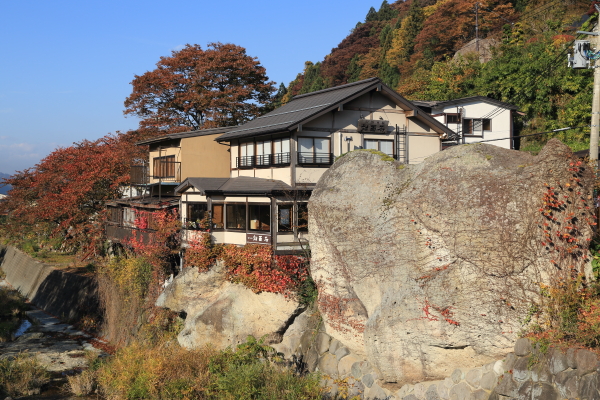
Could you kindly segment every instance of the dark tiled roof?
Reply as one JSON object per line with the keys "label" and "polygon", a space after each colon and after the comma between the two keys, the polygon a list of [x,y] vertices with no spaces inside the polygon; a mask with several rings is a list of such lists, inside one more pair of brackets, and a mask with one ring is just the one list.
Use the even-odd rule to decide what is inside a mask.
{"label": "dark tiled roof", "polygon": [[231,139],[253,136],[258,133],[262,134],[287,131],[301,123],[323,112],[336,107],[339,103],[350,100],[356,95],[367,89],[375,87],[382,82],[376,77],[365,80],[310,93],[293,97],[291,101],[277,109],[246,123],[227,133],[216,139],[219,141],[227,141]]}
{"label": "dark tiled roof", "polygon": [[207,129],[203,129],[185,132],[170,134],[141,141],[136,143],[138,145],[143,145],[161,142],[162,141],[181,138],[197,137],[218,134],[222,134],[227,132],[235,128],[238,128],[238,126],[231,126],[227,127],[222,127]]}
{"label": "dark tiled roof", "polygon": [[198,190],[204,195],[209,194],[265,194],[277,191],[285,191],[292,190],[292,187],[281,181],[277,180],[249,177],[238,177],[234,178],[188,178],[175,189],[175,193],[180,193],[191,187],[193,187]]}
{"label": "dark tiled roof", "polygon": [[[293,97],[290,102],[275,110],[235,128],[215,139],[220,142],[234,139],[281,132],[290,132],[300,124],[305,123],[365,93],[378,87],[397,102],[405,110],[415,110],[417,107],[381,82],[380,78],[371,78],[364,80]],[[416,118],[428,124],[438,132],[453,134],[451,130],[428,115],[420,113]]]}

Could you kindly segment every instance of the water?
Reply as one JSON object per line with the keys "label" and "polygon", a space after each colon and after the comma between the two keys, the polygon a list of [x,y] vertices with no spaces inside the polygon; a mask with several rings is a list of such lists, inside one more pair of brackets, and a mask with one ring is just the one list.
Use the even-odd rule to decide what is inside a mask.
{"label": "water", "polygon": [[26,319],[22,321],[21,324],[14,334],[14,337],[15,339],[23,335],[32,325],[30,321]]}

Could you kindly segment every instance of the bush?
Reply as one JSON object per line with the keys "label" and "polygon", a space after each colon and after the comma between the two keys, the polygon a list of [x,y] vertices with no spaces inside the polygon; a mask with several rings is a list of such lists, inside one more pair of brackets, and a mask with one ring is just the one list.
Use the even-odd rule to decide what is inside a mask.
{"label": "bush", "polygon": [[43,385],[49,382],[49,374],[38,362],[34,357],[24,355],[20,355],[11,360],[7,359],[0,359],[0,389],[12,396],[22,396],[37,393]]}
{"label": "bush", "polygon": [[208,346],[198,350],[186,350],[173,343],[156,346],[147,346],[138,342],[122,349],[97,370],[98,385],[102,394],[111,399],[266,399],[272,400],[283,399],[321,399],[318,375],[299,377],[288,371],[279,367],[272,360],[275,351],[252,337],[235,350],[218,351]]}
{"label": "bush", "polygon": [[533,307],[531,313],[535,320],[529,327],[529,331],[526,335],[545,343],[556,344],[581,345],[592,348],[600,347],[600,285],[598,281],[587,283],[581,274],[574,279],[564,279],[552,286],[541,285],[541,293],[545,301],[541,307]]}

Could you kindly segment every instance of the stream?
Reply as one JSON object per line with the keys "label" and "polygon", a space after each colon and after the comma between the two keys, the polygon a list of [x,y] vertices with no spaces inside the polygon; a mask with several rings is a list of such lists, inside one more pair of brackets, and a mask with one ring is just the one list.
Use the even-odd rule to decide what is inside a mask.
{"label": "stream", "polygon": [[[0,359],[13,357],[23,353],[35,354],[36,359],[50,372],[51,382],[43,388],[41,393],[24,397],[18,397],[18,400],[40,399],[53,400],[73,400],[78,399],[85,400],[100,399],[96,396],[76,397],[65,392],[64,386],[67,381],[67,376],[77,373],[88,366],[85,356],[85,351],[93,351],[99,353],[101,357],[107,354],[93,346],[97,339],[47,314],[43,311],[32,306],[30,311],[26,311],[27,319],[23,319],[18,329],[14,332],[12,341],[0,342]],[[0,280],[0,290],[4,290],[8,285]],[[0,400],[5,400],[2,396]]]}

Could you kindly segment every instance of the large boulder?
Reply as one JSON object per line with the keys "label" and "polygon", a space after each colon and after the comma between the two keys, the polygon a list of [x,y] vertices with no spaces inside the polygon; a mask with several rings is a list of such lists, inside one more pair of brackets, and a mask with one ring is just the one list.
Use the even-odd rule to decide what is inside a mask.
{"label": "large boulder", "polygon": [[320,179],[309,203],[309,226],[312,255],[311,271],[319,290],[318,304],[328,333],[357,353],[365,355],[388,382],[410,382],[446,377],[457,367],[468,368],[486,364],[508,353],[534,303],[538,302],[540,285],[584,271],[589,266],[587,245],[592,233],[594,204],[591,199],[593,174],[565,145],[553,139],[537,156],[484,144],[463,145],[435,154],[418,165],[404,166],[372,151],[356,151],[343,156]]}
{"label": "large boulder", "polygon": [[227,280],[221,263],[218,264],[208,272],[200,272],[195,268],[187,268],[168,285],[157,301],[157,306],[169,308],[174,311],[186,313],[185,325],[178,337],[179,344],[187,348],[197,348],[210,343],[217,348],[222,349],[244,342],[249,334],[257,338],[267,337],[265,343],[272,344],[281,342],[284,333],[294,320],[304,309],[295,300],[287,299],[281,294],[265,293],[256,294],[242,284],[233,284]]}

